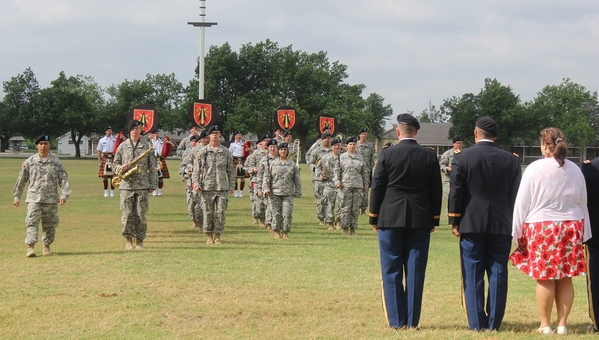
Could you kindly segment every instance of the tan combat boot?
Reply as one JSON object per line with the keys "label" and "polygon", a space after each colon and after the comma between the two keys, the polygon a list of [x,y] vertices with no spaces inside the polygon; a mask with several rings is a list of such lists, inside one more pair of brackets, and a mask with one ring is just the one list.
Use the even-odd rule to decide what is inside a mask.
{"label": "tan combat boot", "polygon": [[348,227],[344,227],[343,230],[343,234],[345,235],[349,235],[349,229]]}
{"label": "tan combat boot", "polygon": [[144,249],[143,240],[141,239],[136,239],[136,245],[135,249],[138,250],[142,250]]}
{"label": "tan combat boot", "polygon": [[258,224],[258,218],[254,217],[253,224]]}
{"label": "tan combat boot", "polygon": [[339,218],[337,218],[336,223],[336,228],[337,230],[341,230],[342,229],[341,227],[341,223]]}
{"label": "tan combat boot", "polygon": [[361,213],[359,213],[363,216],[367,215],[366,214],[366,209],[361,209]]}
{"label": "tan combat boot", "polygon": [[126,245],[125,249],[127,250],[131,250],[134,249],[133,242],[133,238],[131,237],[126,237]]}
{"label": "tan combat boot", "polygon": [[350,228],[350,235],[355,235],[355,228]]}
{"label": "tan combat boot", "polygon": [[325,223],[324,219],[319,219],[319,225],[324,225]]}
{"label": "tan combat boot", "polygon": [[259,227],[261,229],[266,229],[265,219],[264,218],[260,218],[262,219],[259,219],[259,224],[260,222]]}
{"label": "tan combat boot", "polygon": [[288,239],[289,237],[287,232],[283,232],[282,234],[282,238],[284,239]]}
{"label": "tan combat boot", "polygon": [[46,244],[44,244],[43,247],[43,256],[47,256],[51,255],[50,246]]}
{"label": "tan combat boot", "polygon": [[214,234],[214,244],[218,245],[222,244],[220,237],[220,235],[221,234],[218,233]]}
{"label": "tan combat boot", "polygon": [[328,225],[328,230],[334,230],[334,226],[333,222],[329,222]]}
{"label": "tan combat boot", "polygon": [[35,243],[34,243],[26,245],[28,246],[27,250],[26,255],[28,257],[36,257],[35,251],[34,249]]}
{"label": "tan combat boot", "polygon": [[276,239],[280,239],[281,235],[279,231],[280,230],[273,230],[275,240]]}
{"label": "tan combat boot", "polygon": [[207,234],[206,232],[207,239],[206,244],[214,244],[213,233],[209,232]]}

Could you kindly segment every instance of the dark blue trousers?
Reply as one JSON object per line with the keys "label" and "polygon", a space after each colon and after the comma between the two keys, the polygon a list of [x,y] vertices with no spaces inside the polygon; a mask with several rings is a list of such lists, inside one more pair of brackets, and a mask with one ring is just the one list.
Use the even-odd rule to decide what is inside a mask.
{"label": "dark blue trousers", "polygon": [[[501,325],[505,313],[508,285],[508,260],[511,247],[511,235],[462,234],[460,240],[460,247],[462,272],[463,298],[470,330],[498,330]],[[486,272],[489,284],[486,302],[484,290],[485,286],[484,277]]]}
{"label": "dark blue trousers", "polygon": [[[382,278],[382,297],[383,307],[390,327],[399,328],[405,327],[414,328],[418,326],[421,312],[423,289],[430,239],[430,230],[406,228],[380,228],[378,232]],[[405,271],[405,288],[403,283],[404,277]]]}
{"label": "dark blue trousers", "polygon": [[599,330],[599,310],[599,247],[588,245],[585,245],[586,249],[587,271],[587,284],[588,296],[589,314],[595,330]]}

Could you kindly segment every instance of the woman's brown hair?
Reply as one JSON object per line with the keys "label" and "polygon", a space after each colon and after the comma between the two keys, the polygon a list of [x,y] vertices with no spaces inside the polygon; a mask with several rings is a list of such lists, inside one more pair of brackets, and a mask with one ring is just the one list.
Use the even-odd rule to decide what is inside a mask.
{"label": "woman's brown hair", "polygon": [[548,150],[552,154],[554,159],[558,162],[559,166],[562,167],[566,158],[568,154],[568,149],[562,131],[557,128],[550,127],[542,130],[541,133],[541,143],[547,144]]}

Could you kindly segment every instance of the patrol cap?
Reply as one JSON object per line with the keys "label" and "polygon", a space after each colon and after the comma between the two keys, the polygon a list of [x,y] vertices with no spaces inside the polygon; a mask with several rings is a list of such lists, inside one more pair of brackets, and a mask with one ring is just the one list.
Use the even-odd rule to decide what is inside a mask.
{"label": "patrol cap", "polygon": [[107,126],[104,130],[105,133],[107,130],[112,130],[111,126]]}
{"label": "patrol cap", "polygon": [[407,113],[402,113],[404,114],[400,114],[397,116],[397,120],[398,124],[399,124],[407,125],[415,127],[418,131],[420,129],[420,125],[417,119],[412,115]]}
{"label": "patrol cap", "polygon": [[37,145],[39,142],[44,141],[48,141],[49,143],[50,139],[48,135],[41,135],[37,137],[35,141],[35,145]]}
{"label": "patrol cap", "polygon": [[267,133],[263,135],[262,135],[258,141],[259,142],[261,142],[266,139],[270,139],[272,137]]}
{"label": "patrol cap", "polygon": [[476,121],[476,122],[475,126],[485,131],[494,137],[497,137],[499,132],[498,127],[496,121],[489,117],[484,116],[486,117],[479,117]]}
{"label": "patrol cap", "polygon": [[128,124],[128,130],[130,131],[135,127],[142,126],[142,123],[138,120],[131,120]]}
{"label": "patrol cap", "polygon": [[198,141],[203,138],[207,137],[207,130],[205,129],[200,132],[200,133],[196,138],[197,142]]}
{"label": "patrol cap", "polygon": [[291,131],[287,130],[289,131],[285,131],[283,135],[285,137],[286,137],[290,135],[292,135]]}
{"label": "patrol cap", "polygon": [[358,134],[358,135],[362,133],[367,132],[367,129],[363,127],[359,129]]}
{"label": "patrol cap", "polygon": [[351,136],[352,137],[348,137],[345,142],[346,144],[353,143],[357,143],[357,139],[355,137]]}
{"label": "patrol cap", "polygon": [[209,127],[206,133],[208,135],[212,134],[214,132],[220,132],[218,125],[213,125]]}
{"label": "patrol cap", "polygon": [[284,142],[280,142],[282,143],[278,143],[277,147],[279,150],[282,149],[288,149],[288,144]]}
{"label": "patrol cap", "polygon": [[328,132],[325,132],[321,134],[321,139],[328,138],[332,137],[330,136],[332,135]]}
{"label": "patrol cap", "polygon": [[463,140],[462,136],[457,135],[453,137],[452,142],[453,143],[455,143],[459,141],[463,141]]}
{"label": "patrol cap", "polygon": [[338,144],[342,143],[340,142],[342,141],[338,138],[334,138],[333,140],[332,138],[330,145],[332,146]]}
{"label": "patrol cap", "polygon": [[274,145],[275,147],[278,144],[276,139],[272,138],[274,139],[270,139],[267,145],[268,146]]}
{"label": "patrol cap", "polygon": [[196,135],[192,136],[191,136],[189,140],[191,142],[198,142],[200,139],[200,137]]}

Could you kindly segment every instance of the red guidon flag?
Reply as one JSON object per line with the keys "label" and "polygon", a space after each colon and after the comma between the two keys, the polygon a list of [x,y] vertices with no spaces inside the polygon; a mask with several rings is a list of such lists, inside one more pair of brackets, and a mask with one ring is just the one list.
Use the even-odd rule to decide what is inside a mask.
{"label": "red guidon flag", "polygon": [[197,102],[193,102],[193,114],[194,122],[199,126],[203,128],[210,124],[212,120],[212,104]]}
{"label": "red guidon flag", "polygon": [[143,132],[144,134],[150,132],[151,129],[152,131],[154,127],[155,115],[155,110],[149,109],[134,109],[133,115],[133,119],[141,122],[143,127]]}
{"label": "red guidon flag", "polygon": [[296,111],[293,109],[281,109],[277,110],[277,115],[276,117],[279,128],[280,126],[284,131],[288,131],[292,129],[296,124]]}
{"label": "red guidon flag", "polygon": [[336,126],[335,122],[335,118],[330,116],[320,116],[319,119],[319,131],[321,134],[325,131],[323,130],[329,129],[331,135],[335,135],[335,126]]}

